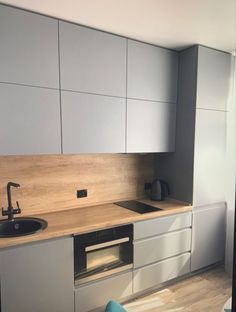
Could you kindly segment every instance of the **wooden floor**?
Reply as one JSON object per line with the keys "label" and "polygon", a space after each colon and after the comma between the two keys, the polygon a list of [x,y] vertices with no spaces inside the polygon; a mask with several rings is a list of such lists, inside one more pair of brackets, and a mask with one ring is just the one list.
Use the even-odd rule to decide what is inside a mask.
{"label": "wooden floor", "polygon": [[135,300],[123,306],[129,312],[141,312],[145,311],[154,312],[185,312],[189,311],[196,312],[221,312],[224,304],[229,298],[231,295],[231,281],[224,271],[223,267],[212,269],[204,273],[199,274],[178,282],[168,287],[157,292]]}

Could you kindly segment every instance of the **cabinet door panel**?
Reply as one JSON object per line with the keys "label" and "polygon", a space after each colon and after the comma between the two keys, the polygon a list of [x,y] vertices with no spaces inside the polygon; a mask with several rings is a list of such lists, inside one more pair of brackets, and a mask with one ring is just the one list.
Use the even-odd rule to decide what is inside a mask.
{"label": "cabinet door panel", "polygon": [[233,78],[232,72],[233,66],[233,57],[231,54],[200,46],[198,49],[198,62],[197,85],[197,101],[196,106],[197,108],[212,109],[227,111],[227,100],[229,97],[231,91],[230,89],[232,85],[231,77]]}
{"label": "cabinet door panel", "polygon": [[139,241],[134,242],[134,268],[136,268],[149,264],[180,254],[191,250],[191,229],[186,229],[184,230],[178,231]]}
{"label": "cabinet door panel", "polygon": [[176,52],[147,44],[131,40],[128,40],[128,58],[127,97],[130,98],[143,99],[163,102],[176,103],[177,101],[177,91],[178,69],[178,53]]}
{"label": "cabinet door panel", "polygon": [[144,221],[142,221],[134,223],[134,240],[142,239],[143,238],[158,235],[163,234],[167,232],[175,231],[181,229],[186,228],[191,226],[191,221],[192,215],[189,211],[189,213],[183,213],[171,216],[163,217],[158,217],[160,218]]}
{"label": "cabinet door panel", "polygon": [[185,254],[181,255],[164,260],[152,265],[150,265],[140,269],[134,270],[133,279],[133,288],[135,293],[146,290],[153,287],[156,287],[162,283],[182,275],[186,274],[190,272],[190,252]]}
{"label": "cabinet door panel", "polygon": [[72,238],[63,238],[11,248],[1,251],[1,296],[2,312],[17,312],[21,311],[28,312],[40,312],[44,311],[57,312],[74,312],[74,294],[73,289],[74,285],[73,266],[73,249]]}
{"label": "cabinet door panel", "polygon": [[195,207],[193,213],[193,226],[192,243],[191,266],[191,271],[194,271],[215,263],[222,261],[224,261],[225,245],[225,217],[226,211],[224,203],[221,203],[203,207]]}
{"label": "cabinet door panel", "polygon": [[59,88],[58,50],[58,24],[57,20],[40,15],[10,7],[1,5],[0,8],[0,40],[1,44],[0,53],[0,82],[6,82],[15,83],[53,88]]}
{"label": "cabinet door panel", "polygon": [[0,84],[0,154],[5,155],[43,154],[57,154],[61,153],[60,120],[60,112],[59,91],[41,88],[29,87],[14,85]]}
{"label": "cabinet door panel", "polygon": [[135,100],[127,99],[127,152],[170,152],[175,150],[175,129],[176,109],[176,105],[158,102]]}
{"label": "cabinet door panel", "polygon": [[85,286],[75,289],[75,312],[85,312],[103,306],[107,304],[109,300],[119,300],[128,296],[132,295],[132,271],[127,273],[121,274],[114,276],[108,278],[97,282],[91,283]]}
{"label": "cabinet door panel", "polygon": [[101,94],[126,97],[126,39],[117,36],[92,29],[64,22],[60,22],[60,53],[61,85],[62,89]]}
{"label": "cabinet door panel", "polygon": [[194,160],[194,172],[193,195],[193,206],[199,206],[206,205],[224,201],[225,199],[225,162],[226,140],[226,114],[228,113],[218,111],[198,109],[197,108],[196,115],[195,143]]}
{"label": "cabinet door panel", "polygon": [[119,98],[71,92],[64,91],[62,94],[62,111],[63,147],[63,153],[101,153],[112,152],[114,153],[125,152],[125,109],[126,103],[125,99]]}

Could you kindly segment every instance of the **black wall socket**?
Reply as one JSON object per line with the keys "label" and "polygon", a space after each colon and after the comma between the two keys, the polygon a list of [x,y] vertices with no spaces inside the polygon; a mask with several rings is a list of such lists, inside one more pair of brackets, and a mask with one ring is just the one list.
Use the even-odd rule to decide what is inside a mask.
{"label": "black wall socket", "polygon": [[147,181],[144,185],[144,190],[147,191],[145,190],[150,190],[152,188],[152,184],[148,182]]}
{"label": "black wall socket", "polygon": [[87,189],[83,189],[81,190],[77,190],[77,198],[80,198],[87,197]]}

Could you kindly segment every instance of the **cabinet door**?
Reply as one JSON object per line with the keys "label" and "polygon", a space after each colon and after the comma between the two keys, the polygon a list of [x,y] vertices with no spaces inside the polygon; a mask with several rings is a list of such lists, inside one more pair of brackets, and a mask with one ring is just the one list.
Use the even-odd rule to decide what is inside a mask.
{"label": "cabinet door", "polygon": [[53,88],[59,88],[58,53],[58,24],[57,20],[40,15],[10,7],[1,5],[0,8],[0,40],[1,44],[0,53],[0,82],[6,82],[15,83]]}
{"label": "cabinet door", "polygon": [[61,153],[60,121],[60,112],[59,91],[55,90],[6,84],[0,84],[0,154],[5,155],[43,154],[57,154]]}
{"label": "cabinet door", "polygon": [[176,255],[190,251],[191,247],[191,229],[187,229],[178,231],[159,236],[146,239],[134,242],[134,268],[136,268],[156,262]]}
{"label": "cabinet door", "polygon": [[132,295],[132,272],[125,272],[127,273],[120,274],[95,282],[93,282],[75,289],[75,312],[86,312],[106,305],[109,300],[120,300],[124,298]]}
{"label": "cabinet door", "polygon": [[198,48],[198,62],[197,85],[197,100],[196,107],[199,108],[220,110],[227,111],[227,101],[229,97],[231,91],[230,89],[233,82],[232,67],[233,69],[233,57],[231,54],[200,46]]}
{"label": "cabinet door", "polygon": [[127,152],[170,152],[175,150],[175,129],[176,109],[176,105],[166,103],[127,99]]}
{"label": "cabinet door", "polygon": [[142,239],[144,238],[158,235],[186,228],[191,227],[192,217],[191,211],[186,213],[182,213],[178,214],[149,220],[137,222],[134,223],[134,240]]}
{"label": "cabinet door", "polygon": [[71,92],[64,91],[61,96],[62,104],[62,120],[63,142],[63,153],[101,153],[112,152],[114,153],[125,152],[125,111],[126,103],[125,99],[119,98]]}
{"label": "cabinet door", "polygon": [[225,217],[226,211],[224,203],[209,206],[201,207],[195,207],[193,213],[192,245],[191,260],[191,271],[194,271],[218,262],[224,262],[225,244]]}
{"label": "cabinet door", "polygon": [[143,99],[163,102],[176,103],[177,101],[177,91],[178,69],[178,53],[173,51],[147,44],[131,40],[128,40],[128,58],[127,97],[130,98]]}
{"label": "cabinet door", "polygon": [[181,255],[167,259],[151,265],[149,265],[140,269],[134,270],[133,277],[133,289],[135,293],[146,290],[149,288],[156,287],[162,283],[188,273],[190,272],[190,253],[186,253]]}
{"label": "cabinet door", "polygon": [[121,37],[84,27],[64,22],[59,22],[60,46],[60,58],[61,80],[61,85],[62,89],[92,93],[125,97],[126,95],[126,48],[127,40]]}
{"label": "cabinet door", "polygon": [[224,201],[225,199],[225,162],[226,140],[226,112],[198,109],[196,111],[195,136],[194,167],[193,199],[193,206],[199,206],[206,205]]}
{"label": "cabinet door", "polygon": [[73,246],[72,238],[64,238],[59,239],[6,249],[0,253],[1,263],[1,312],[17,312],[21,311],[28,312],[40,312],[44,311],[57,312],[74,312],[74,298],[73,255]]}

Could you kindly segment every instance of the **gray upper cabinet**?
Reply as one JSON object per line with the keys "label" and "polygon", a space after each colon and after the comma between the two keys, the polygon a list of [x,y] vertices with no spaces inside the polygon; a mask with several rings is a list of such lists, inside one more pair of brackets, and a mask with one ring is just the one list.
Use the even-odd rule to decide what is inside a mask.
{"label": "gray upper cabinet", "polygon": [[229,97],[230,92],[233,81],[231,81],[233,64],[233,55],[219,51],[201,46],[198,46],[198,60],[197,83],[197,96],[196,107],[199,108],[220,110],[227,111],[227,100]]}
{"label": "gray upper cabinet", "polygon": [[60,113],[59,90],[55,90],[43,88],[29,87],[17,85],[5,84],[0,84],[0,155],[15,155],[38,154],[57,154],[61,153]]}
{"label": "gray upper cabinet", "polygon": [[21,84],[53,88],[59,88],[58,51],[58,21],[54,19],[25,11],[2,5],[0,5],[0,40],[1,44],[0,53],[0,82],[16,83]]}
{"label": "gray upper cabinet", "polygon": [[127,39],[92,29],[60,21],[59,24],[60,46],[60,59],[61,81],[61,88],[67,90],[79,91],[84,92],[107,95],[125,97],[126,95],[126,49]]}
{"label": "gray upper cabinet", "polygon": [[27,245],[7,249],[0,252],[1,270],[1,312],[17,312],[21,311],[28,312],[41,312],[45,311],[56,312],[74,312],[74,279],[73,256],[73,238],[64,238],[35,243]]}
{"label": "gray upper cabinet", "polygon": [[175,103],[177,102],[177,91],[178,69],[178,53],[173,51],[143,43],[131,40],[128,40],[128,58],[127,97],[130,98],[140,99],[164,102]]}
{"label": "gray upper cabinet", "polygon": [[61,97],[62,105],[62,121],[63,143],[63,154],[86,153],[121,153],[125,152],[125,126],[126,100],[122,98],[72,92],[66,91],[62,91]]}
{"label": "gray upper cabinet", "polygon": [[127,99],[127,153],[144,152],[173,152],[175,149],[175,129],[176,109],[176,105],[167,103],[136,100]]}

